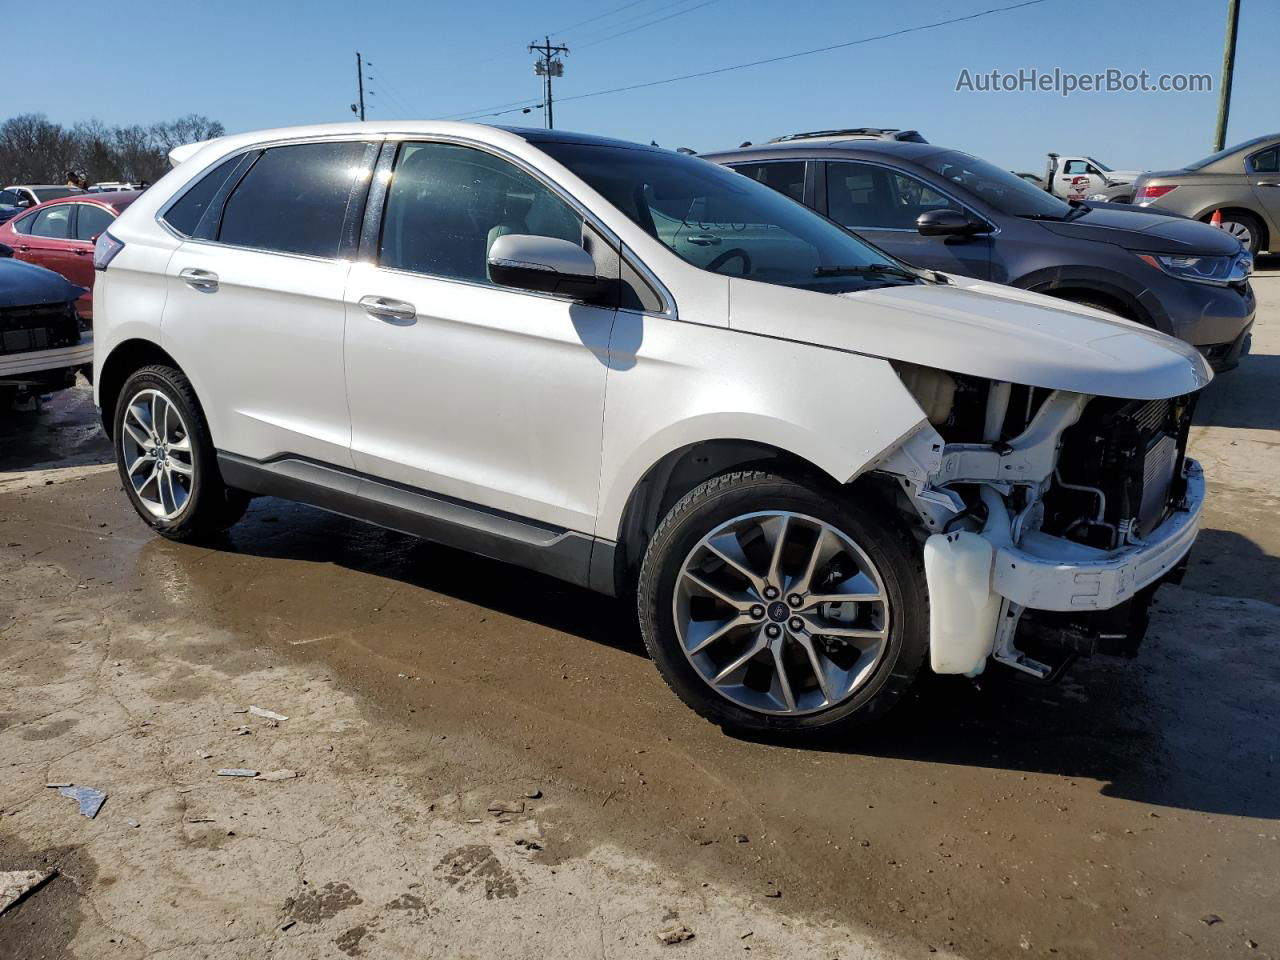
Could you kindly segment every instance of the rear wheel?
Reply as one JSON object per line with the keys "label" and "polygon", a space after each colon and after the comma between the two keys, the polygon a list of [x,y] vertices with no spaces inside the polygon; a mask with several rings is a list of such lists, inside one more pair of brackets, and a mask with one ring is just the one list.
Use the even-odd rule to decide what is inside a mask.
{"label": "rear wheel", "polygon": [[223,485],[206,423],[188,379],[179,371],[169,366],[153,365],[139,369],[127,379],[119,394],[113,424],[113,436],[118,468],[126,493],[138,513],[152,528],[168,538],[181,541],[196,540],[226,529],[240,518],[248,504],[248,495]]}
{"label": "rear wheel", "polygon": [[[1260,251],[1263,228],[1258,218],[1244,211],[1229,211],[1222,214],[1221,228],[1235,237],[1248,252],[1255,255]],[[1212,215],[1204,218],[1204,222],[1209,222]]]}
{"label": "rear wheel", "polygon": [[728,473],[702,484],[675,505],[654,534],[642,566],[638,592],[639,615],[646,646],[666,681],[687,705],[712,722],[737,731],[764,734],[832,733],[881,714],[900,698],[921,668],[927,644],[928,602],[916,554],[894,524],[845,498],[844,494],[762,471]]}

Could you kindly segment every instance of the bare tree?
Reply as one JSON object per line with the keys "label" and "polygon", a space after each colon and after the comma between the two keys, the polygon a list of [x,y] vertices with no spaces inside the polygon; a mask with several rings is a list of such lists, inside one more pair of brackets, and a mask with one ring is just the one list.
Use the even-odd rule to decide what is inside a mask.
{"label": "bare tree", "polygon": [[0,123],[0,183],[60,183],[68,171],[74,170],[92,181],[138,180],[155,181],[168,169],[167,153],[180,144],[222,136],[225,132],[221,123],[197,114],[150,125],[109,126],[96,119],[80,122],[69,128],[54,123],[42,114],[23,114]]}

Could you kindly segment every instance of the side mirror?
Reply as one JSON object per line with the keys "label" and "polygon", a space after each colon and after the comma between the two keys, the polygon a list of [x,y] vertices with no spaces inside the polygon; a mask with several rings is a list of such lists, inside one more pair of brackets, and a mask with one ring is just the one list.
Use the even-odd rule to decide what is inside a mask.
{"label": "side mirror", "polygon": [[518,234],[508,234],[499,237],[491,246],[487,260],[490,279],[498,285],[520,289],[561,295],[582,301],[597,300],[616,288],[616,281],[597,276],[593,257],[580,246],[562,239]]}
{"label": "side mirror", "polygon": [[972,221],[964,213],[948,208],[941,208],[920,214],[916,221],[917,231],[924,236],[965,236],[991,232],[991,226],[985,223]]}
{"label": "side mirror", "polygon": [[27,198],[23,198],[18,201],[16,205],[21,208],[28,208],[32,206],[31,200]]}

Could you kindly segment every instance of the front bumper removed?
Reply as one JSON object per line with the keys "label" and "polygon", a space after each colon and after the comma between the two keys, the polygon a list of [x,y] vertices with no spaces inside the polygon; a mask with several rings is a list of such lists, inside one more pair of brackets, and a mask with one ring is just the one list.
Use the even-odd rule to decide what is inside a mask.
{"label": "front bumper removed", "polygon": [[1205,485],[1202,469],[1194,459],[1185,459],[1186,492],[1181,505],[1141,542],[1107,552],[1039,532],[1024,534],[1019,543],[995,542],[980,533],[966,532],[930,536],[925,545],[925,567],[931,603],[931,665],[936,673],[981,674],[991,654],[1007,660],[1017,619],[1009,623],[1011,610],[1091,613],[1113,609],[1176,570],[1197,537],[1204,505]]}

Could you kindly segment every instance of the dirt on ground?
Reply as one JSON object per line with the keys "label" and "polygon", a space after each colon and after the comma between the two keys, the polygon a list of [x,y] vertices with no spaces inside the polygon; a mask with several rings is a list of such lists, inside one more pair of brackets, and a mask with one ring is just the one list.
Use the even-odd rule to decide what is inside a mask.
{"label": "dirt on ground", "polygon": [[[513,568],[277,500],[261,499],[222,542],[200,548],[153,537],[125,501],[85,387],[60,395],[42,409],[0,414],[0,870],[57,870],[51,881],[0,916],[0,957],[148,958],[729,956],[754,957],[1280,957],[1280,516],[1274,482],[1280,463],[1280,273],[1254,281],[1263,303],[1252,356],[1205,392],[1191,446],[1210,476],[1211,504],[1185,582],[1159,591],[1151,631],[1137,660],[1083,660],[1057,686],[930,677],[881,723],[844,742],[796,746],[731,739],[678,704],[646,659],[628,606]],[[48,784],[71,782],[109,794],[94,820]]]}

